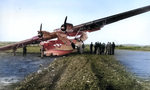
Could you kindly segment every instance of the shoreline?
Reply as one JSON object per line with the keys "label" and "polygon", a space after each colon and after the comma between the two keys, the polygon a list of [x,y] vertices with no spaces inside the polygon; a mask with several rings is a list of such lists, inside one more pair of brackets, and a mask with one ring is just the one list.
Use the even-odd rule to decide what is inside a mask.
{"label": "shoreline", "polygon": [[[16,90],[19,90],[24,89],[22,90],[31,89],[36,90],[37,88],[44,89],[49,89],[49,87],[54,90],[58,90],[62,88],[67,89],[84,89],[93,88],[98,89],[96,88],[102,89],[107,88],[122,89],[124,90],[124,88],[120,88],[125,86],[123,85],[128,85],[126,86],[129,89],[127,90],[135,89],[140,90],[143,88],[150,89],[149,85],[150,83],[149,81],[143,81],[143,80],[139,78],[139,79],[133,75],[131,75],[131,73],[126,71],[123,65],[122,65],[115,59],[110,55],[100,55],[90,54],[89,47],[87,47],[85,48],[85,52],[84,54],[72,53],[61,58],[53,61],[49,66],[44,69],[43,68],[41,73],[36,72],[29,75],[20,83],[18,83],[13,86],[12,84],[12,87],[16,87],[17,86]],[[23,53],[21,52],[16,52],[20,55]],[[132,85],[132,87],[131,87],[127,86],[130,85]],[[69,85],[65,85],[68,83],[69,83]],[[7,53],[11,53],[13,52],[9,52]],[[32,53],[31,51],[29,54]],[[55,85],[56,87],[56,88],[54,87]],[[102,84],[100,83],[103,82]],[[62,84],[63,82],[63,86]]]}
{"label": "shoreline", "polygon": [[117,46],[116,49],[125,50],[138,51],[146,51],[150,52],[150,46]]}
{"label": "shoreline", "polygon": [[85,89],[83,90],[90,89],[104,89],[104,90],[109,88],[114,89],[119,89],[123,90],[126,89],[130,90],[133,89],[140,90],[144,88],[145,89],[150,89],[146,83],[147,82],[140,81],[131,75],[130,74],[130,73],[125,70],[124,66],[123,66],[115,59],[108,55],[96,55],[87,53],[85,54],[78,54],[74,53],[67,56],[68,57],[63,57],[52,62],[49,66],[40,73],[33,73],[28,76],[21,84],[20,87],[17,87],[16,90],[26,89],[30,89],[34,90],[39,89],[50,89],[54,90],[67,89]]}

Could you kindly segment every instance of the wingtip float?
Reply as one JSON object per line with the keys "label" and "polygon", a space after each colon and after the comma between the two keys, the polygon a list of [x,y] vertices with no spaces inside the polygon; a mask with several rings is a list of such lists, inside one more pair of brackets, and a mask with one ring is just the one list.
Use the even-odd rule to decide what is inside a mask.
{"label": "wingtip float", "polygon": [[[45,56],[44,55],[48,56],[53,55],[58,55],[56,56],[64,55],[68,54],[72,52],[76,49],[79,49],[79,52],[82,53],[83,53],[84,48],[82,48],[82,44],[88,37],[86,32],[91,32],[99,30],[105,25],[113,23],[123,19],[125,19],[136,15],[150,11],[150,5],[148,6],[147,6],[140,8],[125,12],[118,14],[103,18],[89,22],[81,24],[74,26],[70,23],[67,23],[67,15],[64,21],[64,23],[61,27],[61,28],[56,29],[52,32],[51,33],[46,31],[42,31],[42,22],[40,26],[40,31],[38,31],[38,35],[29,39],[13,44],[1,47],[0,46],[0,51],[11,50],[11,48],[14,52],[15,54],[15,50],[18,48],[23,48],[24,45],[30,45],[28,44],[39,43],[40,41],[41,49],[41,57]],[[76,37],[73,39],[68,39],[67,36],[74,37]],[[55,39],[53,38],[57,38],[57,40],[52,40],[50,39]]]}

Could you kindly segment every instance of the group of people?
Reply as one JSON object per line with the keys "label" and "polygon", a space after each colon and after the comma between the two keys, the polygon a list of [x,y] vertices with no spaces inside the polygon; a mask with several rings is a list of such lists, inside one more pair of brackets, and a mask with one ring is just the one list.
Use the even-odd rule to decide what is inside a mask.
{"label": "group of people", "polygon": [[[92,55],[92,53],[97,54],[103,54],[114,55],[115,45],[115,43],[114,42],[110,43],[112,42],[108,42],[107,44],[99,42],[96,42],[95,45],[91,42],[90,47],[90,51]],[[26,48],[26,45],[24,45],[23,48],[23,55],[25,58],[27,50]],[[42,50],[40,51],[44,51],[44,47],[40,49]],[[83,43],[82,48],[84,48],[84,44]],[[43,54],[41,54],[42,56],[40,57],[43,57]],[[94,47],[94,51],[93,49]],[[14,54],[15,56],[15,53]]]}
{"label": "group of people", "polygon": [[[107,44],[99,42],[96,42],[95,45],[91,42],[90,47],[90,51],[92,55],[92,53],[97,54],[103,54],[114,55],[115,45],[115,43],[114,42],[110,43],[112,42],[108,42]],[[94,51],[93,49],[94,47]]]}

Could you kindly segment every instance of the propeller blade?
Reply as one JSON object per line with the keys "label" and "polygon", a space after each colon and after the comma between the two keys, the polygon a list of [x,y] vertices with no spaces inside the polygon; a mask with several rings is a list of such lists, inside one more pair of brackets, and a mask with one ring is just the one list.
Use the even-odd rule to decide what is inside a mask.
{"label": "propeller blade", "polygon": [[65,25],[67,20],[67,15],[64,22],[64,26]]}
{"label": "propeller blade", "polygon": [[67,15],[64,22],[65,31],[64,29],[65,32],[67,28],[66,22],[67,20]]}
{"label": "propeller blade", "polygon": [[64,24],[61,26],[61,30],[64,31],[66,31],[67,27],[66,23],[67,19],[67,15],[64,21]]}
{"label": "propeller blade", "polygon": [[40,26],[40,31],[38,33],[38,37],[42,38],[43,37],[42,28],[42,22]]}
{"label": "propeller blade", "polygon": [[40,29],[40,33],[42,30],[42,24],[41,22]]}

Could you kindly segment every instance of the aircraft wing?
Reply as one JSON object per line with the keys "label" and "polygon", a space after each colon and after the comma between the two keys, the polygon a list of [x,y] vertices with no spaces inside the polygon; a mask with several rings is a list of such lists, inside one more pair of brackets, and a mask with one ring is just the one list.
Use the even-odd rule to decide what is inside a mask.
{"label": "aircraft wing", "polygon": [[22,48],[23,46],[24,45],[35,44],[41,39],[37,36],[33,37],[29,39],[22,41],[19,42],[14,44],[4,46],[0,47],[0,51],[4,51],[9,50],[16,48],[17,49],[18,48]]}
{"label": "aircraft wing", "polygon": [[148,6],[147,6],[140,8],[129,11],[114,15],[103,18],[89,22],[74,26],[73,31],[74,29],[74,32],[82,31],[86,31],[91,32],[98,30],[104,26],[105,25],[110,24],[114,22],[118,22],[117,21],[131,17],[145,12],[150,11],[150,5]]}

